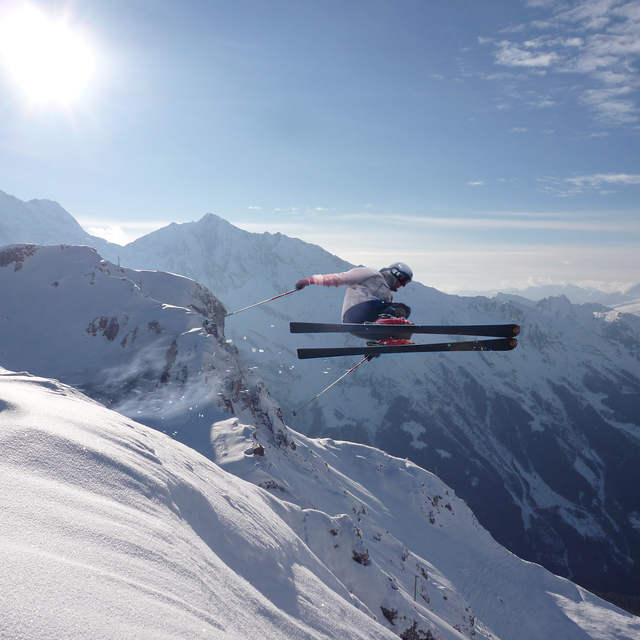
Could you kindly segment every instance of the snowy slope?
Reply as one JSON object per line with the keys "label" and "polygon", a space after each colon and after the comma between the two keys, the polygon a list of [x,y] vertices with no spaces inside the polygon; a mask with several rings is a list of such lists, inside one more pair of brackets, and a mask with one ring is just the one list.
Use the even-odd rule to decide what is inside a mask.
{"label": "snowy slope", "polygon": [[2,467],[0,538],[3,570],[0,574],[2,609],[1,636],[6,640],[57,638],[133,638],[142,639],[251,638],[267,640],[297,638],[390,638],[395,637],[354,604],[352,597],[277,513],[283,507],[261,490],[231,476],[190,449],[83,398],[79,394],[57,382],[2,371],[0,376]]}
{"label": "snowy slope", "polygon": [[[0,370],[0,443],[2,447],[0,497],[2,636],[5,640],[60,638],[270,638],[417,638],[460,639],[465,637],[526,640],[543,637],[619,640],[635,638],[640,632],[640,620],[605,603],[580,588],[508,553],[478,526],[468,508],[435,477],[412,464],[355,444],[311,440],[293,433],[295,447],[280,448],[266,427],[240,423],[235,417],[212,426],[221,467],[176,442],[103,407],[58,382]],[[271,482],[271,494],[235,476]],[[256,455],[245,446],[260,441],[265,455]]]}

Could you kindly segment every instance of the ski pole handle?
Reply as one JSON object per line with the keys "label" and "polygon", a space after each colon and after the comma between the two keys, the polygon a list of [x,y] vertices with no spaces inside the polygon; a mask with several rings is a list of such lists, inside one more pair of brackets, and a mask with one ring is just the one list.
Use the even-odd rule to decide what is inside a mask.
{"label": "ski pole handle", "polygon": [[225,318],[260,305],[267,303],[296,292],[299,289],[295,289],[290,291],[280,294],[271,298],[254,304],[233,312],[226,314]]}

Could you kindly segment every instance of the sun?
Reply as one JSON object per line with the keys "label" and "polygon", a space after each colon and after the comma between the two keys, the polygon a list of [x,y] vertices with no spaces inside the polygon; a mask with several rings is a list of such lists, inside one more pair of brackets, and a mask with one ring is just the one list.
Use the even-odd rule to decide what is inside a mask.
{"label": "sun", "polygon": [[86,86],[93,72],[94,66],[94,57],[88,44],[64,22],[51,21],[35,8],[24,5],[5,15],[0,15],[0,52],[7,68],[16,82],[32,102],[56,102],[68,104],[76,100]]}

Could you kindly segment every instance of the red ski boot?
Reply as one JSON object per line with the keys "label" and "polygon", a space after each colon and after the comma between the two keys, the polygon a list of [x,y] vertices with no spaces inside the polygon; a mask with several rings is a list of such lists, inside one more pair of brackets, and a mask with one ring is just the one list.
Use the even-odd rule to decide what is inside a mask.
{"label": "red ski boot", "polygon": [[367,346],[387,346],[394,345],[413,344],[409,338],[411,338],[413,334],[402,334],[403,338],[398,335],[394,335],[392,330],[394,325],[413,325],[414,323],[404,318],[394,317],[391,316],[378,318],[373,324],[381,324],[390,327],[389,336],[377,341],[367,341]]}

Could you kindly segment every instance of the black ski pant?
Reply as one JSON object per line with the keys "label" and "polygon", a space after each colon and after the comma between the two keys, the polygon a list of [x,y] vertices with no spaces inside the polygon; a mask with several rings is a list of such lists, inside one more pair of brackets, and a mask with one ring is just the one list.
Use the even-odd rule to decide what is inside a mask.
{"label": "black ski pant", "polygon": [[[343,323],[351,323],[360,324],[373,322],[384,315],[395,317],[408,318],[411,313],[411,307],[402,303],[390,303],[380,300],[372,300],[360,303],[346,310],[342,318]],[[354,336],[365,339],[369,339],[368,335],[353,333]]]}

